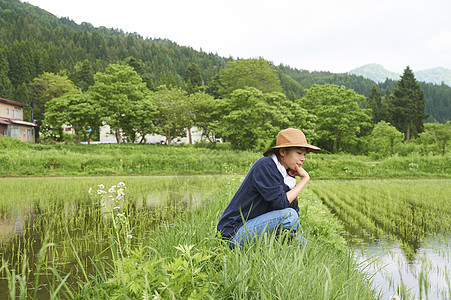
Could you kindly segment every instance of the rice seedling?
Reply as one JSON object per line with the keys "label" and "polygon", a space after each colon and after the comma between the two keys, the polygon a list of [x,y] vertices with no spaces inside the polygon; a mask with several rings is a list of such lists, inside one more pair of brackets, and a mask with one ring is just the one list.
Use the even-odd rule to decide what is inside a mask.
{"label": "rice seedling", "polygon": [[377,277],[379,283],[386,292],[395,292],[408,298],[413,297],[428,299],[448,299],[451,295],[449,288],[449,276],[447,272],[451,266],[449,240],[451,229],[451,185],[449,180],[364,180],[360,181],[317,181],[309,185],[310,190],[321,199],[342,222],[347,230],[352,233],[354,242],[358,238],[362,241],[354,246],[364,249],[357,254],[364,259],[368,257],[375,257],[381,262],[371,270],[382,275],[383,279]]}

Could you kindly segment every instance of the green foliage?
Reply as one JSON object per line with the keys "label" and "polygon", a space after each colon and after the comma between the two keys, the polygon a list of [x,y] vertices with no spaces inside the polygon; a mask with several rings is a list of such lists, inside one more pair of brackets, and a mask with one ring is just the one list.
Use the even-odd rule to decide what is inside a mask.
{"label": "green foliage", "polygon": [[137,133],[147,133],[152,132],[152,125],[151,121],[155,113],[154,103],[149,91],[141,78],[131,66],[110,64],[104,73],[96,73],[94,77],[95,81],[94,85],[89,88],[88,93],[96,103],[103,108],[102,114],[105,118],[105,123],[110,126],[110,130],[114,132],[118,143],[122,141],[122,137],[121,133],[123,133],[129,142],[135,142],[137,139]]}
{"label": "green foliage", "polygon": [[222,69],[219,73],[213,80],[210,87],[211,92],[215,97],[222,98],[227,98],[231,96],[232,92],[238,89],[243,89],[247,87],[253,87],[263,92],[269,93],[272,92],[283,92],[277,70],[267,61],[262,58],[257,59],[253,59],[229,61],[226,68]]}
{"label": "green foliage", "polygon": [[318,119],[316,132],[318,136],[318,145],[328,151],[335,153],[339,152],[343,147],[343,143],[351,143],[355,141],[362,128],[369,127],[371,118],[369,109],[362,109],[359,105],[365,98],[361,95],[357,94],[352,90],[334,85],[314,85],[307,90],[306,94],[299,102],[301,106],[306,108],[310,113],[316,115]]}
{"label": "green foliage", "polygon": [[220,104],[219,106],[220,101],[207,94],[203,92],[197,92],[190,95],[188,99],[189,105],[190,115],[192,115],[192,124],[202,131],[202,140],[206,140],[211,143],[216,144],[215,129],[216,129],[217,121],[221,117]]}
{"label": "green foliage", "polygon": [[371,133],[368,146],[371,156],[381,157],[390,156],[394,154],[404,139],[404,135],[400,132],[394,127],[384,121],[380,121],[380,122],[376,124]]}
{"label": "green foliage", "polygon": [[62,124],[70,125],[75,131],[79,143],[81,138],[80,138],[82,134],[88,134],[88,141],[90,141],[95,128],[98,128],[102,123],[102,108],[99,103],[94,101],[88,93],[67,93],[61,97],[53,99],[46,103],[45,122],[47,124],[56,127]]}
{"label": "green foliage", "polygon": [[428,116],[424,113],[425,105],[424,92],[421,87],[417,82],[412,71],[407,66],[394,92],[392,100],[390,104],[390,108],[392,112],[392,117],[393,123],[397,128],[399,130],[405,133],[406,140],[410,140],[411,136],[417,137],[419,133],[423,131],[423,122]]}
{"label": "green foliage", "polygon": [[[446,124],[432,123],[425,123],[425,132],[421,133],[419,137],[418,142],[426,146],[431,145],[437,147],[442,155],[446,155],[446,149],[448,142],[451,138],[451,123],[449,120]],[[424,151],[427,153],[430,151]]]}
{"label": "green foliage", "polygon": [[289,127],[299,127],[306,130],[306,134],[312,133],[315,117],[308,113],[298,105],[286,99],[285,95],[275,92],[269,93],[265,93],[255,88],[248,88],[236,90],[232,93],[229,99],[226,99],[220,104],[221,118],[218,122],[217,129],[218,135],[230,142],[235,149],[264,151],[273,143],[278,132],[283,129]]}
{"label": "green foliage", "polygon": [[66,76],[62,76],[51,73],[45,73],[33,79],[33,81],[30,85],[31,94],[33,101],[32,107],[33,109],[33,119],[39,124],[41,124],[44,118],[45,108],[46,103],[54,98],[60,97],[67,93],[77,93],[78,91],[75,85]]}
{"label": "green foliage", "polygon": [[186,136],[186,130],[192,122],[191,121],[192,116],[190,114],[188,99],[186,92],[178,88],[169,89],[165,86],[160,86],[157,91],[152,94],[152,98],[158,110],[158,112],[153,120],[155,127],[155,131],[166,138],[167,145],[171,145],[173,138]]}

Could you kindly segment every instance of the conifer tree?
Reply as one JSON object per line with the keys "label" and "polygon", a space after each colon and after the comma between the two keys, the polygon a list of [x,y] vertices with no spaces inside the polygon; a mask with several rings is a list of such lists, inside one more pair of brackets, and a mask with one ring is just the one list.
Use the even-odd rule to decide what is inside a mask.
{"label": "conifer tree", "polygon": [[372,109],[373,121],[374,125],[375,124],[382,120],[382,99],[380,94],[376,86],[374,84],[371,89],[371,91],[367,99],[367,108],[368,108]]}
{"label": "conifer tree", "polygon": [[412,136],[416,138],[419,133],[423,131],[423,122],[428,116],[424,113],[425,105],[425,101],[424,92],[421,88],[409,66],[407,66],[399,82],[397,87],[394,91],[394,95],[392,102],[393,113],[392,117],[394,124],[398,130],[405,133],[406,140],[409,141]]}

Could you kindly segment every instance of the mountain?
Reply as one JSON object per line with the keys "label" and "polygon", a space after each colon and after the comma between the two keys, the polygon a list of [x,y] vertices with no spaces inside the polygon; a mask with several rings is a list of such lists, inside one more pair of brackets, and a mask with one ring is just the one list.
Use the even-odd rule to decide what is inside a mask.
{"label": "mountain", "polygon": [[[363,66],[356,68],[347,73],[350,74],[364,77],[372,80],[379,83],[384,82],[386,79],[399,80],[401,74],[396,73],[386,70],[382,65],[376,64],[368,64]],[[438,84],[439,85],[443,83],[451,87],[451,70],[441,67],[436,68],[428,69],[413,72],[418,81],[422,82]]]}
{"label": "mountain", "polygon": [[378,83],[383,82],[388,78],[389,79],[395,80],[399,80],[400,74],[395,73],[387,70],[381,65],[377,64],[368,64],[354,69],[348,72],[348,74],[350,74],[364,77],[372,80]]}
{"label": "mountain", "polygon": [[420,81],[439,84],[443,83],[449,86],[451,86],[451,70],[445,68],[439,67],[437,68],[423,70],[416,72],[414,72],[416,77],[418,81]]}

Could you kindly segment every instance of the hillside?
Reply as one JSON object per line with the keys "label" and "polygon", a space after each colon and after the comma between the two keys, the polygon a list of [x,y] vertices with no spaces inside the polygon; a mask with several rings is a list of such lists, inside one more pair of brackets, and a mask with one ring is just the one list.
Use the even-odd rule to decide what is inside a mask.
{"label": "hillside", "polygon": [[384,82],[387,79],[398,80],[400,76],[401,75],[387,70],[381,65],[377,64],[368,64],[354,69],[348,72],[348,74],[360,76],[370,79],[378,83]]}
{"label": "hillside", "polygon": [[[86,89],[90,82],[81,77],[80,70],[84,70],[92,76],[95,72],[103,72],[109,64],[133,60],[134,65],[150,89],[162,84],[186,88],[186,72],[190,66],[196,65],[201,73],[203,84],[208,86],[213,78],[232,58],[195,50],[165,39],[146,39],[135,33],[126,33],[119,29],[97,28],[88,23],[77,24],[67,18],[59,18],[35,6],[15,0],[0,0],[0,96],[30,105],[30,97],[28,93],[28,84],[36,77],[45,72],[51,72],[67,75],[80,89]],[[337,84],[353,89],[358,93],[368,96],[375,81],[360,76],[349,74],[336,74],[328,72],[312,72],[293,68],[289,66],[276,66],[284,92],[290,99],[301,98],[304,90],[315,84]],[[451,119],[450,105],[451,97],[451,88],[445,85],[424,84],[427,102],[426,112],[441,122]],[[381,94],[385,90],[382,83],[378,83]],[[391,91],[396,83],[390,85]]]}

